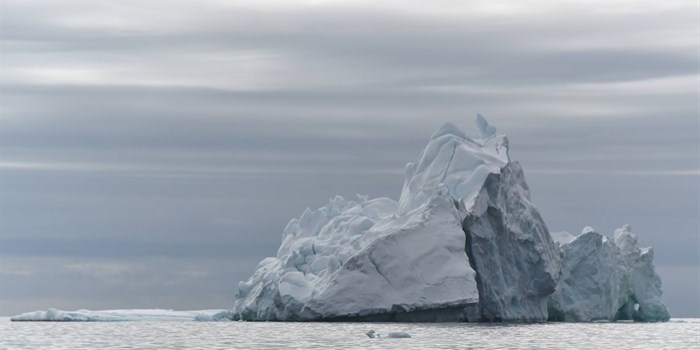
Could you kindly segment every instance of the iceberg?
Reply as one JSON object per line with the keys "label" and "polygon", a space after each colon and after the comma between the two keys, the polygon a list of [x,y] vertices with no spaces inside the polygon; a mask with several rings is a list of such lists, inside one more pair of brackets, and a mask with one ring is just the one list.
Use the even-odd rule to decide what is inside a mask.
{"label": "iceberg", "polygon": [[613,238],[607,238],[588,226],[577,238],[567,232],[550,232],[534,204],[520,164],[510,159],[508,138],[477,114],[478,137],[471,137],[454,125],[447,122],[435,131],[416,162],[406,164],[404,184],[398,202],[385,198],[369,199],[366,195],[350,201],[338,196],[317,210],[306,209],[298,219],[292,219],[285,229],[277,256],[264,259],[250,278],[240,283],[233,309],[233,318],[240,320],[317,321],[462,321],[478,322],[611,321],[617,320],[666,321],[671,317],[661,299],[661,280],[654,270],[652,248],[640,248],[628,225],[616,231]]}
{"label": "iceberg", "polygon": [[554,321],[580,322],[630,320],[650,322],[655,321],[669,321],[670,313],[660,299],[662,293],[660,277],[656,274],[653,264],[653,250],[649,248],[639,248],[637,236],[632,233],[629,224],[621,228],[616,230],[612,238],[607,237],[588,227],[572,240],[561,245],[561,252],[563,271],[555,292],[549,299],[549,319]]}
{"label": "iceberg", "polygon": [[298,219],[292,219],[285,229],[277,256],[264,259],[250,278],[240,283],[233,310],[234,319],[296,321],[327,320],[401,321],[547,321],[547,298],[554,291],[561,269],[558,249],[536,208],[531,204],[529,191],[520,165],[510,160],[507,136],[499,134],[481,115],[476,120],[481,137],[471,138],[453,124],[444,124],[434,133],[416,163],[407,163],[404,185],[398,202],[385,198],[358,197],[354,202],[336,196],[324,207],[314,210],[307,209]]}
{"label": "iceberg", "polygon": [[230,310],[210,310],[188,311],[179,311],[163,309],[136,309],[114,310],[104,310],[96,311],[83,309],[74,311],[66,311],[53,308],[29,312],[11,317],[11,321],[42,321],[65,322],[107,322],[130,321],[226,321],[232,319]]}
{"label": "iceberg", "polygon": [[475,139],[467,136],[452,124],[443,125],[432,137],[416,164],[409,163],[404,186],[399,202],[399,215],[422,205],[427,197],[443,185],[447,186],[459,212],[462,229],[467,241],[465,248],[472,268],[476,271],[479,299],[477,315],[473,320],[486,321],[545,321],[547,317],[547,297],[553,292],[560,272],[559,253],[540,214],[530,200],[530,193],[519,163],[510,159],[508,138],[504,135],[497,135],[496,130],[479,114],[476,122],[482,138]]}
{"label": "iceberg", "polygon": [[239,283],[232,310],[177,311],[169,310],[145,310],[65,311],[54,309],[26,313],[12,317],[12,321],[215,321],[224,320],[257,321],[515,322],[540,322],[551,321],[582,322],[628,320],[643,321],[668,321],[671,315],[661,300],[661,278],[655,273],[652,248],[639,248],[638,239],[627,224],[608,237],[587,226],[576,238],[567,232],[550,232],[531,198],[522,167],[510,157],[508,138],[488,123],[482,115],[476,115],[478,136],[471,137],[451,123],[444,124],[433,133],[417,161],[406,164],[403,186],[398,200],[360,196],[352,201],[337,195],[315,211],[307,207],[300,216],[289,221],[282,234],[282,242],[275,256],[263,259],[249,278]]}

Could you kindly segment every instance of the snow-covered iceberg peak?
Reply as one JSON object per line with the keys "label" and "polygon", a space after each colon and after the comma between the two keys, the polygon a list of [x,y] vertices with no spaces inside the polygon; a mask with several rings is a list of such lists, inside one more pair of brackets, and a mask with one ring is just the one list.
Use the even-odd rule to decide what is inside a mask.
{"label": "snow-covered iceberg peak", "polygon": [[474,200],[484,183],[488,175],[493,173],[498,174],[501,168],[509,162],[508,147],[508,141],[505,135],[496,135],[496,129],[488,124],[482,115],[478,115],[476,121],[482,137],[478,138],[470,137],[456,126],[450,123],[446,123],[436,130],[416,163],[407,163],[404,184],[399,202],[399,214],[404,214],[424,204],[432,195],[440,184],[445,184],[448,188],[452,197],[462,203],[462,207],[468,211],[474,204]]}
{"label": "snow-covered iceberg peak", "polygon": [[482,138],[487,138],[492,136],[496,134],[496,128],[490,125],[486,120],[481,114],[477,114],[476,121],[477,127],[479,131]]}
{"label": "snow-covered iceberg peak", "polygon": [[298,219],[292,219],[285,229],[277,256],[263,259],[251,277],[240,284],[233,312],[235,319],[259,320],[484,321],[542,322],[547,320],[586,321],[604,319],[666,320],[669,316],[667,308],[660,302],[661,282],[652,265],[653,251],[648,248],[640,248],[628,225],[616,231],[612,240],[587,227],[577,239],[567,233],[558,233],[556,244],[531,198],[523,170],[518,162],[510,159],[507,139],[478,114],[476,121],[479,137],[470,137],[455,125],[447,123],[436,129],[416,162],[407,164],[404,184],[399,202],[386,198],[370,199],[360,196],[355,202],[336,196],[327,205],[316,210],[306,209]]}

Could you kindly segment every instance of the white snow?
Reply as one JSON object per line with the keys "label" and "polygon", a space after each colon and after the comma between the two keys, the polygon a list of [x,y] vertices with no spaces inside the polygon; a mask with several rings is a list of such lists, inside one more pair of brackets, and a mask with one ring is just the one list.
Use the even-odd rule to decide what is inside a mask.
{"label": "white snow", "polygon": [[475,199],[489,174],[500,174],[500,169],[508,163],[507,140],[505,135],[496,136],[492,135],[483,139],[472,139],[451,123],[445,123],[433,135],[428,144],[421,154],[417,163],[408,163],[406,167],[406,174],[403,188],[399,201],[399,214],[406,213],[418,207],[434,194],[439,185],[446,184],[453,198],[462,202],[462,207],[468,210],[473,207]]}
{"label": "white snow", "polygon": [[593,228],[589,226],[587,226],[583,228],[581,233],[583,234],[591,232],[595,232],[597,231]]}
{"label": "white snow", "polygon": [[11,317],[11,321],[71,321],[94,322],[137,321],[208,321],[231,320],[231,312],[228,310],[210,310],[188,311],[179,311],[164,309],[136,309],[114,310],[102,310],[96,311],[83,309],[74,311],[66,311],[53,308],[29,312]]}

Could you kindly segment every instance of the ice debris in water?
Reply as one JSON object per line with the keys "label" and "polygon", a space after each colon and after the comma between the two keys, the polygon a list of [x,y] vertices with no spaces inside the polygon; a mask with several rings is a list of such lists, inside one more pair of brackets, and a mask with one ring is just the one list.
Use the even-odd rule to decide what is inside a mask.
{"label": "ice debris in water", "polygon": [[[410,334],[409,334],[405,332],[392,332],[388,333],[387,338],[411,338]],[[373,330],[369,330],[366,334],[369,338],[381,338],[381,334],[377,333]]]}

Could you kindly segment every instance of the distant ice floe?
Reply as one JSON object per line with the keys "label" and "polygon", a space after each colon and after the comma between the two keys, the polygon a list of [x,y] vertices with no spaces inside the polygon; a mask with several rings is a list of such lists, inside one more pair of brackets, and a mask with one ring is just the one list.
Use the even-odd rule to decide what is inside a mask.
{"label": "distant ice floe", "polygon": [[[411,338],[411,335],[405,332],[391,332],[387,334],[386,338]],[[366,334],[368,337],[373,339],[376,338],[381,338],[381,334],[380,334],[373,330],[369,330]]]}
{"label": "distant ice floe", "polygon": [[83,309],[74,311],[67,311],[51,308],[48,309],[29,312],[11,317],[11,321],[44,321],[67,322],[107,322],[130,321],[218,321],[231,319],[231,311],[227,310],[209,310],[187,311],[178,311],[163,309],[135,309],[113,310],[102,310],[96,311]]}

